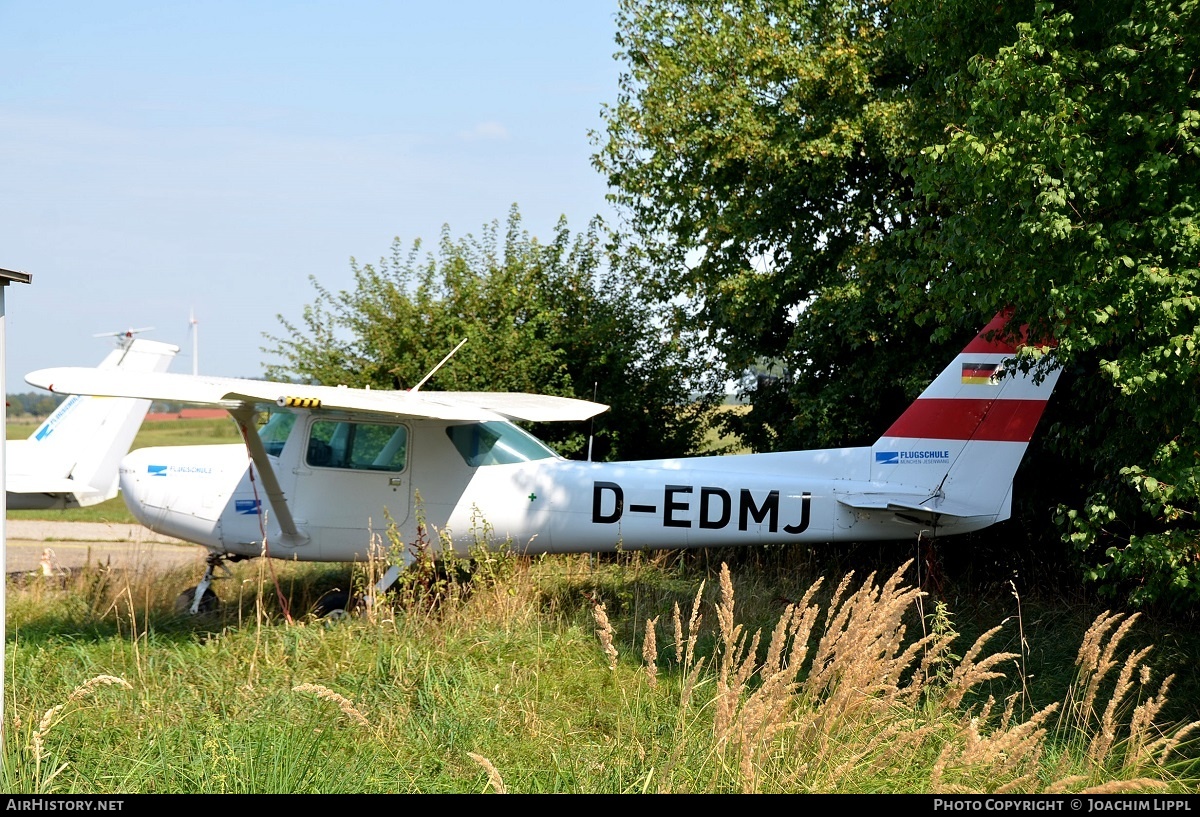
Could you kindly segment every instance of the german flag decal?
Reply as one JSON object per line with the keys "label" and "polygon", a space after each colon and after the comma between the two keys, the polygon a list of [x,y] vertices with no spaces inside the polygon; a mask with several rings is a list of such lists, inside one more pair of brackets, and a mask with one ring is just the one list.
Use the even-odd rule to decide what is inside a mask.
{"label": "german flag decal", "polygon": [[962,365],[962,383],[967,384],[984,384],[995,383],[994,379],[998,364],[992,363],[964,362]]}

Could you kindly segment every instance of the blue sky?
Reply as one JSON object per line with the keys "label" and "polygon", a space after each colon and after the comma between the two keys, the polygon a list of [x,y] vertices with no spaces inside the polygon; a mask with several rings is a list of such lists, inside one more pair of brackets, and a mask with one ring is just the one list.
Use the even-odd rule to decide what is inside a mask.
{"label": "blue sky", "polygon": [[[620,65],[614,58],[616,0],[529,0],[440,2],[176,2],[117,0],[110,2],[0,0],[0,267],[32,273],[33,282],[6,288],[6,392],[30,391],[23,375],[50,366],[97,365],[113,342],[96,334],[152,326],[144,336],[182,346],[171,371],[254,378],[275,358],[262,352],[264,333],[281,334],[280,313],[295,324],[315,295],[309,276],[335,291],[350,286],[350,258],[369,264],[388,254],[393,239],[435,244],[445,224],[456,237],[475,234],[517,205],[528,233],[546,239],[562,215],[574,233],[598,213],[610,217],[604,180],[591,163],[603,105],[615,103]],[[191,315],[198,321],[198,355],[192,360]]]}

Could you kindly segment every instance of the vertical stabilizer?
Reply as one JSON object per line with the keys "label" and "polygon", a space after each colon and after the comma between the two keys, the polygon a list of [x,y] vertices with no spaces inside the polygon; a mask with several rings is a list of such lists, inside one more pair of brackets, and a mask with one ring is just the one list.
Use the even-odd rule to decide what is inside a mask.
{"label": "vertical stabilizer", "polygon": [[[924,511],[932,517],[991,518],[989,524],[1009,518],[1012,481],[1059,376],[1058,368],[1040,372],[1045,378],[1035,383],[1034,371],[1004,375],[1005,361],[1029,350],[1025,326],[1017,338],[1001,336],[1010,313],[1002,311],[979,333],[872,447],[871,480],[896,510]],[[897,494],[916,494],[919,501],[901,500]],[[1047,353],[1048,347],[1041,347],[1036,353]]]}
{"label": "vertical stabilizer", "polygon": [[[8,441],[6,451],[7,507],[11,509],[80,507],[95,504],[117,496],[119,461],[128,452],[152,401],[143,399],[93,397],[74,395],[66,399],[27,439]],[[180,347],[160,342],[135,338],[110,353],[100,364],[99,369],[120,369],[138,372],[164,372]]]}

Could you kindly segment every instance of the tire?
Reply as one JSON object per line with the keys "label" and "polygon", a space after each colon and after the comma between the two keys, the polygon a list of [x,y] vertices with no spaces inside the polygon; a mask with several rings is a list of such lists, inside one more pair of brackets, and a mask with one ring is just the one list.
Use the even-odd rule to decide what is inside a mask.
{"label": "tire", "polygon": [[349,592],[338,590],[332,590],[320,597],[314,604],[311,613],[316,618],[331,621],[341,620],[349,616],[353,608]]}
{"label": "tire", "polygon": [[[191,587],[179,594],[175,600],[174,607],[176,613],[182,615],[190,615],[197,587]],[[209,614],[215,612],[220,602],[212,587],[206,589],[201,599],[197,614]]]}

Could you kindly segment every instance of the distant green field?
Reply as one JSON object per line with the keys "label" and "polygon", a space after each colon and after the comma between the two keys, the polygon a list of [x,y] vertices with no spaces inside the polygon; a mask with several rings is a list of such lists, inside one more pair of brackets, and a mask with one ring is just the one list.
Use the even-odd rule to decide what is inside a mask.
{"label": "distant green field", "polygon": [[[232,418],[192,419],[144,422],[132,445],[132,449],[161,445],[178,445],[235,442],[241,440]],[[35,421],[11,422],[6,423],[7,439],[25,439],[34,431],[39,423]]]}
{"label": "distant green field", "polygon": [[[744,446],[738,438],[728,435],[719,434],[716,429],[709,429],[700,453],[708,453],[713,452],[725,454],[751,453],[749,449]],[[730,412],[743,414],[750,410],[748,406],[735,404],[726,404],[718,407],[718,412]]]}
{"label": "distant green field", "polygon": [[[135,449],[163,445],[187,445],[237,442],[241,439],[236,426],[231,418],[194,419],[147,422],[143,424],[131,447]],[[8,510],[6,516],[11,519],[33,519],[59,521],[129,523],[135,522],[120,495],[110,500],[87,508],[63,510]],[[6,439],[25,439],[37,428],[38,421],[6,423]]]}

